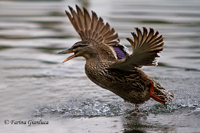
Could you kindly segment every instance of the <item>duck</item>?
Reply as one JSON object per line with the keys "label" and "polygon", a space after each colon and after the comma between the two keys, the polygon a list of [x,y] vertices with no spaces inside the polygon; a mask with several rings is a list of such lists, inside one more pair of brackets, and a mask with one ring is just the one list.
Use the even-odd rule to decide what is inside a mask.
{"label": "duck", "polygon": [[103,20],[102,17],[98,17],[94,11],[91,11],[91,16],[86,8],[81,9],[78,5],[75,5],[76,11],[69,5],[69,11],[65,11],[66,14],[74,28],[79,35],[82,40],[75,43],[69,48],[58,53],[59,54],[67,54],[74,53],[64,60],[63,63],[80,56],[84,57],[86,61],[85,66],[85,72],[88,78],[97,85],[112,92],[120,97],[126,101],[136,105],[141,104],[147,101],[151,98],[160,103],[165,105],[167,103],[172,101],[174,97],[172,93],[163,88],[157,81],[150,77],[141,70],[141,67],[146,66],[156,66],[158,63],[158,59],[160,56],[160,52],[162,52],[164,43],[162,35],[159,35],[158,31],[155,32],[153,28],[149,28],[149,30],[145,27],[142,28],[142,32],[139,28],[135,28],[136,32],[131,32],[132,38],[126,38],[132,47],[132,53],[130,54],[127,50],[126,46],[120,43],[120,39],[114,28],[111,28],[108,22],[106,24]]}

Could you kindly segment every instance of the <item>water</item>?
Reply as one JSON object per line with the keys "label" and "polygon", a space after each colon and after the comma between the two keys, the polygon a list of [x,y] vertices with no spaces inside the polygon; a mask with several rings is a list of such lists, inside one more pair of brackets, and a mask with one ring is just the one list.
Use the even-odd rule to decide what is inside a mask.
{"label": "water", "polygon": [[[178,133],[187,132],[200,132],[200,90],[200,44],[200,1],[194,0],[189,1],[155,0],[150,2],[146,0],[124,1],[114,1],[110,0],[96,1],[75,1],[71,0],[49,1],[15,1],[0,1],[0,68],[1,72],[0,77],[0,131],[9,133],[14,132],[66,132],[74,133],[81,132],[122,132],[126,133],[135,132],[143,133],[160,132],[174,132]],[[131,36],[130,32],[134,31],[134,27],[151,27],[158,31],[163,35],[165,42],[164,51],[157,67],[144,67],[142,70],[150,76],[158,81],[168,90],[174,93],[176,98],[173,102],[165,106],[151,100],[140,106],[140,112],[137,116],[134,106],[128,103],[124,103],[122,99],[112,93],[97,86],[90,81],[86,76],[84,72],[85,59],[81,58],[76,58],[64,64],[61,62],[68,56],[64,55],[57,55],[58,51],[68,48],[80,39],[65,15],[64,10],[68,10],[67,5],[74,7],[75,3],[93,10],[114,28],[119,34],[122,43],[131,48],[125,38]],[[30,120],[48,122],[45,124],[31,124]]]}

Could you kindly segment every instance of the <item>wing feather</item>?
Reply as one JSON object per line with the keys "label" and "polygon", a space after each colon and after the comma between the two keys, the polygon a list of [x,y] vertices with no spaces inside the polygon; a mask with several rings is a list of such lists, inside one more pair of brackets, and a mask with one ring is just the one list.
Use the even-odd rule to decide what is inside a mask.
{"label": "wing feather", "polygon": [[127,71],[130,70],[131,70],[137,67],[148,66],[153,66],[157,65],[158,59],[157,61],[157,57],[161,57],[157,54],[160,53],[163,49],[163,47],[162,47],[164,44],[163,40],[162,35],[158,37],[159,32],[156,32],[154,35],[154,31],[151,27],[148,34],[148,32],[147,29],[143,27],[143,34],[140,29],[136,28],[137,34],[137,36],[134,32],[132,33],[131,33],[134,39],[134,42],[132,39],[128,38],[125,38],[128,40],[132,47],[133,52],[132,53],[132,54],[124,59],[121,60],[109,68],[115,68]]}
{"label": "wing feather", "polygon": [[141,44],[144,44],[145,40],[146,42],[148,32],[146,28],[144,26],[143,29],[143,38]]}
{"label": "wing feather", "polygon": [[69,7],[70,10],[72,14],[74,20],[74,24],[75,22],[77,26],[80,30],[80,25],[79,20],[77,15],[73,9],[74,8]]}
{"label": "wing feather", "polygon": [[131,33],[134,39],[134,44],[133,45],[134,47],[132,48],[136,48],[138,44],[138,39],[137,35],[133,32]]}
{"label": "wing feather", "polygon": [[84,20],[83,14],[81,10],[78,6],[76,6],[78,17],[79,15],[78,20],[79,18],[80,29],[82,30],[86,29],[84,27],[84,22],[83,24]]}
{"label": "wing feather", "polygon": [[151,27],[150,30],[146,40],[145,42],[147,45],[152,38],[154,33],[154,31]]}
{"label": "wing feather", "polygon": [[107,45],[116,43],[116,46],[120,41],[118,35],[113,28],[111,29],[109,24],[108,23],[104,24],[103,20],[100,16],[99,19],[97,15],[94,11],[91,11],[91,18],[86,8],[83,8],[83,12],[76,4],[76,12],[74,11],[72,7],[69,6],[69,11],[70,9],[71,15],[70,13],[66,11],[66,13],[70,21],[77,32],[80,36],[83,41],[90,41],[97,42],[93,44],[95,45],[99,45],[99,44],[103,45]]}
{"label": "wing feather", "polygon": [[97,22],[98,18],[95,12],[92,11],[92,20],[91,27],[91,31],[94,32],[94,30],[98,22],[98,20]]}
{"label": "wing feather", "polygon": [[136,28],[137,33],[138,37],[138,44],[142,44],[141,43],[143,39],[142,33],[141,33],[140,29]]}
{"label": "wing feather", "polygon": [[89,31],[91,27],[91,19],[88,12],[85,8],[83,8],[84,10],[84,16],[81,17],[84,17],[85,30],[88,30]]}
{"label": "wing feather", "polygon": [[107,22],[106,24],[103,28],[99,33],[100,35],[101,33],[103,37],[110,29],[110,26]]}
{"label": "wing feather", "polygon": [[79,28],[75,22],[74,22],[72,17],[69,12],[65,11],[65,12],[73,26],[78,33],[79,33],[78,30],[79,32]]}

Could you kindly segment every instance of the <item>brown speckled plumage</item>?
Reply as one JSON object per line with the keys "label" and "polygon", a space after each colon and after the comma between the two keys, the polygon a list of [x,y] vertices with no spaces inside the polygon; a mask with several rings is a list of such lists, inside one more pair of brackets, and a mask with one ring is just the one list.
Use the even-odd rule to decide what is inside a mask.
{"label": "brown speckled plumage", "polygon": [[126,51],[124,46],[120,44],[120,40],[117,34],[113,28],[111,29],[108,23],[104,24],[102,17],[98,18],[95,12],[92,11],[92,18],[84,7],[82,12],[78,6],[76,6],[77,13],[70,7],[71,14],[66,11],[67,16],[77,32],[81,36],[82,41],[75,43],[72,47],[64,51],[58,53],[63,54],[73,53],[75,54],[67,58],[64,62],[78,56],[82,56],[86,58],[85,71],[89,79],[101,87],[111,91],[122,98],[126,101],[136,104],[140,104],[150,99],[150,97],[159,102],[163,104],[172,100],[173,96],[170,92],[166,91],[160,84],[148,76],[143,72],[139,68],[143,66],[153,66],[157,65],[157,57],[159,57],[158,53],[162,51],[164,45],[162,36],[158,36],[158,31],[154,33],[154,29],[150,28],[149,33],[145,27],[142,32],[137,27],[136,30],[137,34],[131,33],[133,37],[134,41],[128,37],[127,39],[130,43],[132,45],[133,53],[129,55]]}

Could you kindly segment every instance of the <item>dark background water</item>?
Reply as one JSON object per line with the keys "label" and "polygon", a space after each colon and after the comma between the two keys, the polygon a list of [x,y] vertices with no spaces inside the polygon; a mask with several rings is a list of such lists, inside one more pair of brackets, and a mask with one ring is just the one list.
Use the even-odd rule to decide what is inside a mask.
{"label": "dark background water", "polygon": [[[186,132],[200,132],[200,68],[200,1],[196,0],[185,1],[173,0],[154,0],[150,1],[144,0],[122,0],[105,0],[101,1],[89,0],[59,0],[55,1],[7,0],[0,0],[0,107],[0,132],[66,132],[122,132],[126,133],[133,132],[175,132],[179,133]],[[135,31],[133,27],[151,27],[163,34],[165,45],[158,67],[145,67],[141,69],[150,76],[158,81],[168,90],[174,93],[176,98],[173,102],[165,106],[151,100],[140,106],[140,116],[135,116],[135,109],[133,105],[126,103],[120,98],[112,93],[97,86],[90,81],[86,76],[84,72],[85,59],[81,58],[76,58],[64,64],[61,62],[68,56],[64,55],[57,55],[58,51],[68,48],[80,39],[69,22],[63,10],[68,10],[68,5],[75,7],[75,4],[82,6],[94,11],[113,27],[119,34],[122,43],[131,48],[125,38],[131,36],[130,32]],[[11,124],[12,120],[18,121],[39,120],[48,121],[49,125],[38,125],[28,126],[28,124],[21,124],[15,125]],[[4,120],[10,120],[9,124],[4,124]]]}

